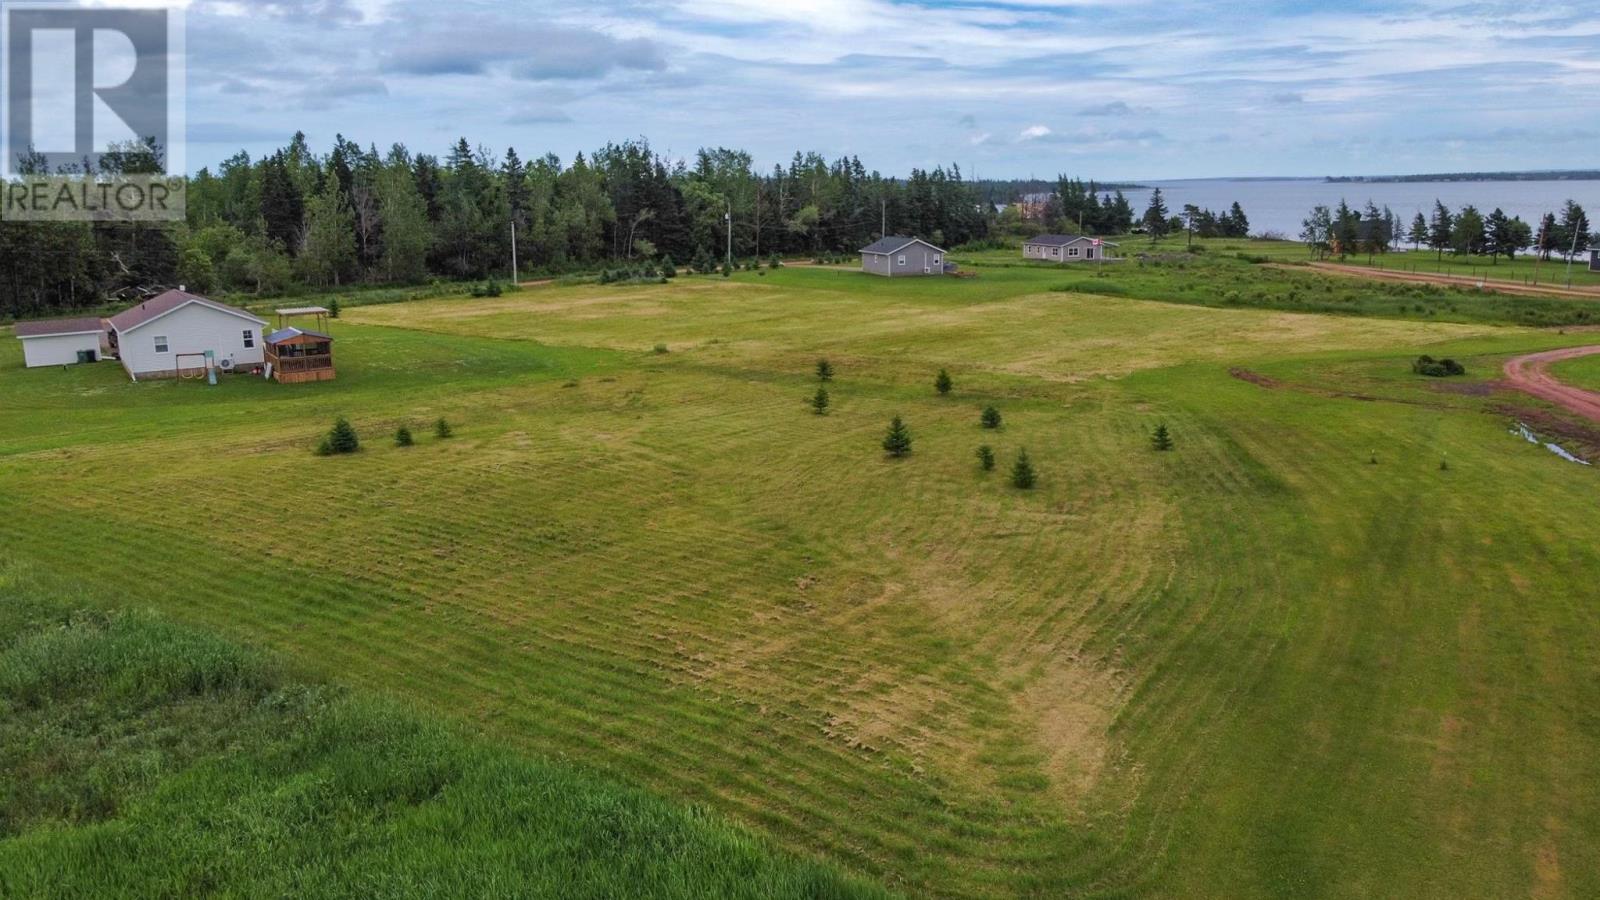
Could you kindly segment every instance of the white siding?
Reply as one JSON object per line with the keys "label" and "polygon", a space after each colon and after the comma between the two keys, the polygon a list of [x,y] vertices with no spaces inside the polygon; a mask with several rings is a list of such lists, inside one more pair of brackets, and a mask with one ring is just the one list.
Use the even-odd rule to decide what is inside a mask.
{"label": "white siding", "polygon": [[[236,369],[263,364],[263,324],[197,303],[192,303],[129,331],[118,333],[118,351],[125,368],[134,375],[171,375],[178,364],[177,355],[213,351],[219,364],[225,359],[233,359]],[[155,341],[156,336],[167,337],[167,352],[157,352]],[[251,330],[255,347],[244,348],[243,331]],[[184,359],[184,366],[201,365],[198,359]]]}
{"label": "white siding", "polygon": [[28,337],[22,338],[25,365],[29,367],[52,366],[77,363],[79,350],[94,350],[98,360],[100,349],[101,333],[92,333]]}

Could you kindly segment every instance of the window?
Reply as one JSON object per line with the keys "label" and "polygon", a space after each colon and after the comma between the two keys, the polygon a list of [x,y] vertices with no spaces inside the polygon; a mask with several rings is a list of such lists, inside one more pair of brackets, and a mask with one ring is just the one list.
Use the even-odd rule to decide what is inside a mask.
{"label": "window", "polygon": [[1059,256],[1059,248],[1052,248],[1050,252],[1052,257],[1056,257]]}
{"label": "window", "polygon": [[906,254],[900,254],[897,261],[898,265],[902,266],[906,265]]}
{"label": "window", "polygon": [[939,265],[941,261],[940,255],[936,254],[932,256],[932,263],[935,265]]}
{"label": "window", "polygon": [[167,336],[154,336],[155,353],[165,353],[169,352],[168,340]]}
{"label": "window", "polygon": [[253,330],[249,329],[245,329],[243,332],[243,344],[244,348],[249,349],[255,347]]}
{"label": "window", "polygon": [[1075,257],[1079,256],[1080,252],[1080,248],[1076,247],[1071,247],[1068,251],[1068,257]]}

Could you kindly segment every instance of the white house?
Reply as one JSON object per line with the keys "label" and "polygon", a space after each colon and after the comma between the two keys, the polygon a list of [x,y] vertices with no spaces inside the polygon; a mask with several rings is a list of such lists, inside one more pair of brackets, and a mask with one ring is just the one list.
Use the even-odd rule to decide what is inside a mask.
{"label": "white house", "polygon": [[97,317],[74,318],[17,322],[14,335],[22,342],[25,365],[29,367],[55,366],[97,361],[103,353],[102,344],[105,339],[106,327],[103,320]]}
{"label": "white house", "polygon": [[1118,244],[1101,239],[1078,235],[1045,234],[1027,240],[1023,245],[1023,258],[1053,262],[1078,262],[1109,258],[1107,248]]}
{"label": "white house", "polygon": [[203,371],[207,365],[207,352],[216,366],[226,372],[263,366],[263,330],[267,322],[247,312],[182,290],[170,290],[109,318],[111,341],[126,371],[134,380],[176,376],[185,371]]}

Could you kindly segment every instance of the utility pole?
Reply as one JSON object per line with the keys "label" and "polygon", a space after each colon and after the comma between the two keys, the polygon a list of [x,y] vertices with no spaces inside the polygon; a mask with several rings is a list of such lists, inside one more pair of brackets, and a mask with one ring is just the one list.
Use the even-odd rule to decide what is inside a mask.
{"label": "utility pole", "polygon": [[724,197],[727,204],[727,211],[725,214],[725,219],[727,223],[727,264],[730,271],[732,267],[731,260],[732,237],[731,230],[731,199]]}
{"label": "utility pole", "polygon": [[511,245],[512,281],[513,285],[517,285],[519,278],[515,220],[513,219],[510,226],[511,232]]}
{"label": "utility pole", "polygon": [[1581,219],[1574,222],[1572,242],[1567,258],[1566,267],[1566,286],[1571,289],[1572,283],[1572,268],[1573,258],[1577,251],[1577,246],[1579,235],[1585,231],[1587,226],[1586,222]]}
{"label": "utility pole", "polygon": [[887,237],[886,199],[880,199],[881,213],[881,220],[880,237]]}

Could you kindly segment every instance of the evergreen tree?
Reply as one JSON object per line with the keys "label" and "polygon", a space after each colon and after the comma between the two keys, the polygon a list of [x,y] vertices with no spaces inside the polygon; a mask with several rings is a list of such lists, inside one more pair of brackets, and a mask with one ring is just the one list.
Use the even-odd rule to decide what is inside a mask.
{"label": "evergreen tree", "polygon": [[1468,204],[1462,208],[1456,216],[1451,235],[1451,245],[1453,252],[1459,255],[1478,254],[1483,252],[1485,237],[1485,223],[1482,214],[1472,205]]}
{"label": "evergreen tree", "polygon": [[1152,193],[1142,220],[1153,242],[1168,233],[1169,225],[1169,214],[1160,188],[1155,188]]}
{"label": "evergreen tree", "polygon": [[817,361],[816,368],[816,372],[818,380],[823,382],[827,382],[832,380],[834,372],[832,365],[825,357]]}
{"label": "evergreen tree", "polygon": [[329,302],[327,308],[329,318],[336,319],[340,317],[341,310],[341,306],[337,298],[332,298]]}
{"label": "evergreen tree", "polygon": [[1224,235],[1230,237],[1247,237],[1249,233],[1249,221],[1239,202],[1233,201],[1225,224]]}
{"label": "evergreen tree", "polygon": [[814,413],[818,415],[826,415],[829,406],[830,399],[828,391],[822,387],[818,388],[811,401]]}
{"label": "evergreen tree", "polygon": [[441,439],[446,439],[452,437],[453,431],[452,427],[445,418],[441,417],[435,421],[433,428],[435,437]]}
{"label": "evergreen tree", "polygon": [[1589,248],[1590,232],[1590,225],[1583,207],[1569,198],[1563,208],[1561,224],[1564,240],[1558,250],[1565,255],[1584,252]]}
{"label": "evergreen tree", "polygon": [[1435,249],[1440,260],[1445,249],[1452,247],[1452,237],[1455,229],[1454,218],[1450,210],[1440,201],[1436,200],[1435,206],[1429,222],[1429,230],[1428,243],[1431,249]]}
{"label": "evergreen tree", "polygon": [[981,445],[976,449],[976,454],[980,467],[984,471],[992,471],[995,465],[995,455],[992,449],[989,445]]}
{"label": "evergreen tree", "polygon": [[348,454],[359,450],[359,440],[356,432],[347,420],[343,417],[339,417],[321,443],[318,448],[319,455]]}
{"label": "evergreen tree", "polygon": [[396,430],[395,441],[396,446],[401,447],[408,447],[413,445],[414,441],[411,431],[407,426],[402,425]]}
{"label": "evergreen tree", "polygon": [[1429,241],[1429,226],[1424,216],[1419,210],[1412,221],[1407,238],[1413,245],[1413,250],[1419,250],[1421,245]]}
{"label": "evergreen tree", "polygon": [[903,457],[911,452],[912,440],[909,430],[905,425],[900,416],[894,416],[882,444],[883,448],[888,455],[895,458]]}
{"label": "evergreen tree", "polygon": [[949,374],[945,369],[941,368],[935,380],[935,385],[937,392],[941,395],[945,395],[949,394],[953,387],[953,382]]}
{"label": "evergreen tree", "polygon": [[1342,199],[1333,214],[1332,226],[1333,230],[1333,251],[1342,259],[1358,251],[1360,242],[1360,216]]}
{"label": "evergreen tree", "polygon": [[1152,436],[1151,441],[1153,449],[1157,451],[1169,451],[1173,449],[1174,443],[1166,424],[1163,422],[1158,424],[1156,429]]}
{"label": "evergreen tree", "polygon": [[1026,450],[1021,449],[1012,469],[1012,483],[1014,487],[1025,490],[1033,488],[1036,480],[1036,474],[1032,466]]}
{"label": "evergreen tree", "polygon": [[998,429],[1002,423],[1002,418],[998,409],[992,405],[988,405],[981,411],[980,420],[982,427],[989,429]]}

